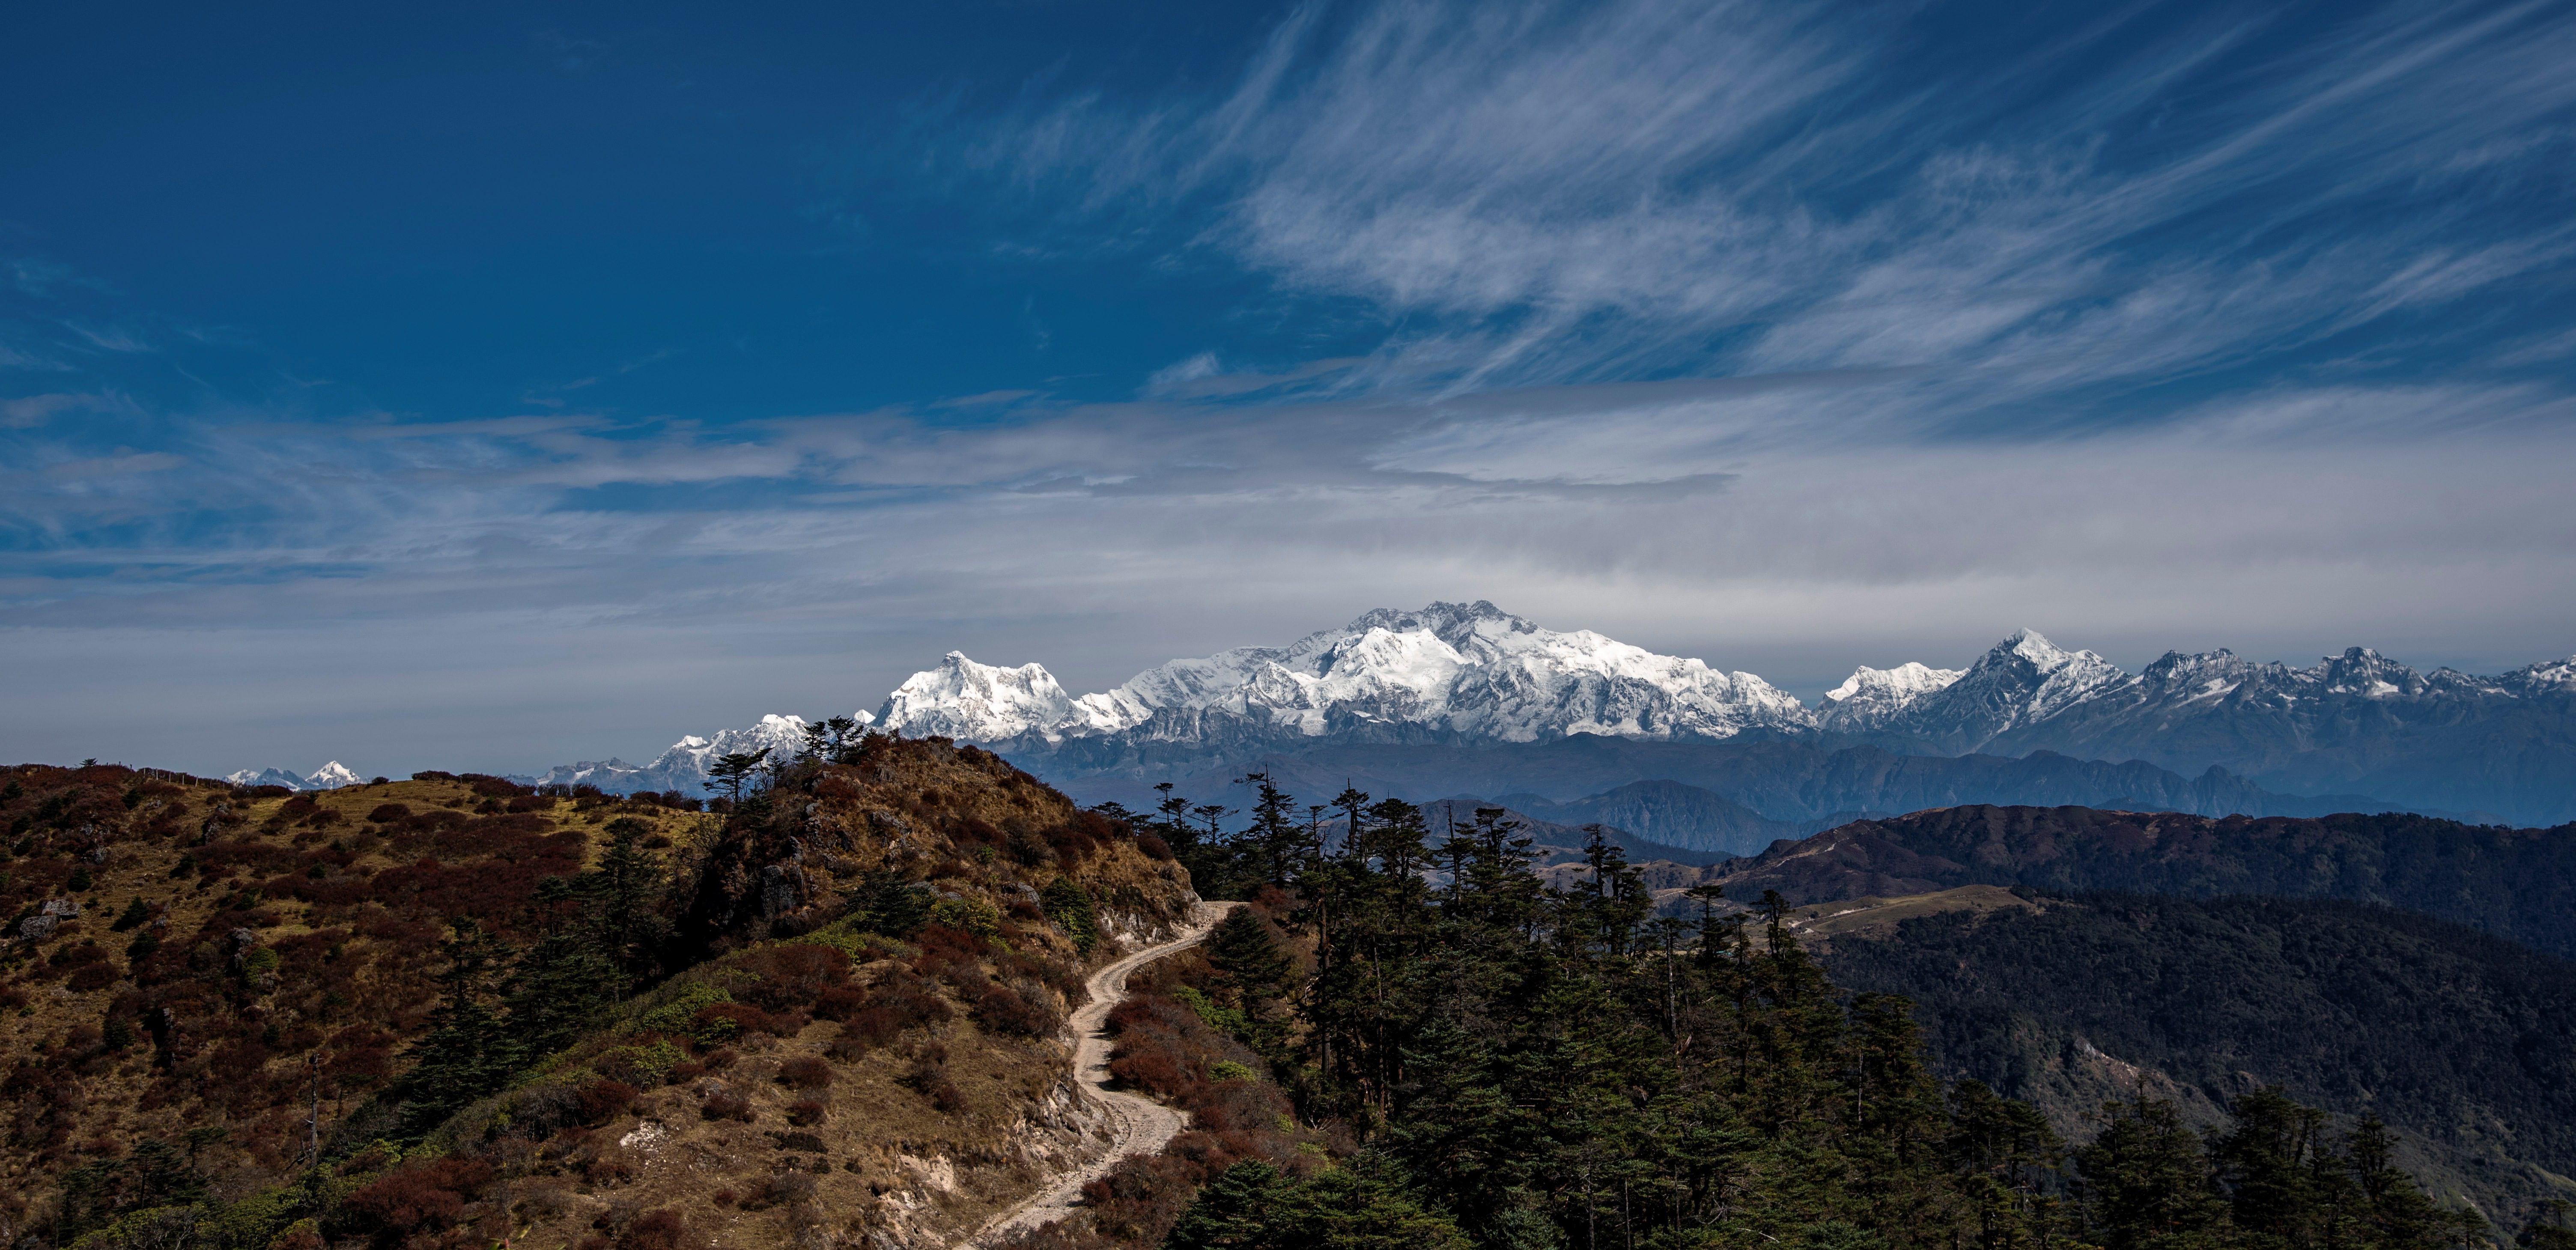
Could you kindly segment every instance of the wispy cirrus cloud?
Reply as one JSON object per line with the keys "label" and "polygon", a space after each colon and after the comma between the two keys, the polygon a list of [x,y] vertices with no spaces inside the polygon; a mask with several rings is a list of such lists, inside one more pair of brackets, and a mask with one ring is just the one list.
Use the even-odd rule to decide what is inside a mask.
{"label": "wispy cirrus cloud", "polygon": [[977,149],[1027,188],[1087,185],[1068,231],[1201,197],[1213,207],[1195,246],[1230,252],[1299,288],[1368,298],[1434,321],[1389,339],[1389,355],[1446,359],[1455,385],[1518,384],[1679,368],[1701,373],[1930,364],[1976,371],[1975,394],[2003,400],[2110,382],[2148,383],[2301,355],[2337,334],[2450,305],[2504,282],[2566,265],[2570,238],[2561,217],[2514,200],[2572,150],[2562,127],[2576,98],[2576,25],[2550,6],[2384,5],[2342,13],[2318,38],[2283,40],[2286,15],[2154,24],[2143,9],[2036,36],[2014,76],[1978,79],[1932,64],[1903,11],[1799,12],[1747,4],[1467,5],[1419,1],[1377,5],[1338,22],[1301,10],[1222,98],[1123,104],[1090,94],[1008,121]]}

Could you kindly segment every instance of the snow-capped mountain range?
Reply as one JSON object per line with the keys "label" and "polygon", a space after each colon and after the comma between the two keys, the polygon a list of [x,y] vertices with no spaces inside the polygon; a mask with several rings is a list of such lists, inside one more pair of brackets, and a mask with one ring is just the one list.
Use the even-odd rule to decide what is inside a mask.
{"label": "snow-capped mountain range", "polygon": [[[2044,748],[2088,759],[2140,759],[2189,773],[2219,764],[2270,783],[2344,792],[2389,775],[2393,757],[2440,759],[2455,773],[2471,726],[2508,723],[2547,744],[2540,770],[2576,795],[2576,658],[2481,678],[2441,668],[2425,675],[2359,647],[2306,668],[2248,662],[2227,651],[2169,654],[2133,675],[2089,651],[2063,649],[2027,628],[2012,634],[1965,668],[1861,668],[1812,708],[1755,675],[1655,653],[1587,631],[1556,632],[1481,602],[1378,611],[1280,647],[1248,647],[1159,665],[1108,691],[1072,696],[1042,665],[990,666],[953,651],[856,718],[887,730],[983,742],[1013,757],[1044,759],[1051,775],[1133,769],[1141,753],[1251,757],[1331,742],[1461,746],[1543,742],[1585,735],[1634,740],[1712,743],[1785,740],[1873,744],[1903,754],[2023,754]],[[562,766],[532,780],[625,790],[697,789],[714,754],[755,748],[786,753],[802,740],[803,719],[773,714],[752,728],[685,738],[646,766],[617,760]],[[2448,809],[2509,811],[2470,778],[2438,798]],[[2442,770],[2401,767],[2414,785]]]}
{"label": "snow-capped mountain range", "polygon": [[300,777],[286,770],[274,768],[240,770],[226,776],[225,780],[236,785],[276,785],[299,791],[334,789],[362,783],[365,779],[335,759],[311,773]]}
{"label": "snow-capped mountain range", "polygon": [[1364,724],[1421,726],[1474,739],[1523,742],[1580,733],[1649,738],[1728,738],[1753,729],[1812,729],[1814,716],[1795,698],[1748,673],[1715,671],[1699,660],[1660,655],[1587,631],[1553,632],[1482,602],[1472,605],[1435,603],[1419,611],[1377,610],[1340,629],[1319,631],[1282,648],[1249,647],[1162,664],[1110,691],[1071,699],[1039,664],[1005,669],[982,665],[957,652],[900,686],[873,719],[884,728],[992,742],[1033,735],[1052,740],[1143,731],[1162,737],[1175,719],[1236,718],[1270,730],[1311,738]]}

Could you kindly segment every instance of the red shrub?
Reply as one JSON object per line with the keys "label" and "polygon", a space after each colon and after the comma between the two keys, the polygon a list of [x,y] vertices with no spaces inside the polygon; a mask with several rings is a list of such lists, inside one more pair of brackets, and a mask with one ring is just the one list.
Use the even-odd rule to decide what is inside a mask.
{"label": "red shrub", "polygon": [[739,959],[739,966],[760,975],[762,981],[737,994],[773,1012],[814,1003],[824,991],[847,984],[851,960],[837,949],[815,944],[791,943],[754,950]]}
{"label": "red shrub", "polygon": [[936,979],[960,990],[972,992],[987,984],[989,980],[973,955],[950,949],[932,948],[926,945],[912,963],[913,970],[919,975]]}
{"label": "red shrub", "polygon": [[1149,1246],[1160,1244],[1194,1196],[1199,1185],[1234,1161],[1230,1153],[1219,1151],[1222,1161],[1211,1171],[1207,1162],[1172,1154],[1128,1157],[1100,1178],[1083,1186],[1085,1205],[1092,1212],[1092,1230],[1113,1242]]}
{"label": "red shrub", "polygon": [[734,1119],[748,1122],[752,1119],[748,1099],[729,1090],[720,1090],[708,1095],[700,1107],[702,1118],[709,1120]]}
{"label": "red shrub", "polygon": [[104,988],[120,978],[120,972],[114,965],[102,961],[85,963],[75,967],[64,983],[66,988],[76,993],[83,993]]}
{"label": "red shrub", "polygon": [[622,1114],[629,1109],[639,1092],[633,1085],[614,1080],[603,1079],[591,1082],[581,1087],[579,1097],[583,1123],[595,1125]]}
{"label": "red shrub", "polygon": [[895,972],[880,980],[861,1008],[849,1016],[831,1050],[836,1058],[853,1058],[871,1048],[887,1045],[908,1028],[944,1023],[954,1015],[946,1001],[938,996],[932,983],[911,973]]}
{"label": "red shrub", "polygon": [[740,1030],[747,1032],[763,1032],[782,1037],[793,1036],[811,1021],[802,1012],[770,1013],[748,1003],[717,1003],[703,1008],[693,1017],[700,1022],[724,1018],[733,1021]]}
{"label": "red shrub", "polygon": [[839,1034],[827,1047],[827,1054],[836,1060],[851,1061],[861,1057],[869,1050],[886,1045],[899,1035],[903,1026],[891,1011],[883,1007],[870,1007],[862,1010],[844,1023]]}
{"label": "red shrub", "polygon": [[827,1116],[827,1105],[816,1099],[797,1100],[789,1106],[786,1113],[789,1124],[799,1127],[806,1127],[822,1122]]}
{"label": "red shrub", "polygon": [[616,1244],[619,1250],[679,1250],[701,1243],[702,1239],[692,1238],[683,1217],[676,1211],[667,1207],[647,1212],[629,1223],[620,1231]]}
{"label": "red shrub", "polygon": [[936,1109],[944,1113],[955,1113],[964,1107],[963,1096],[945,1071],[944,1065],[935,1062],[925,1061],[915,1065],[901,1081],[927,1098]]}
{"label": "red shrub", "polygon": [[506,798],[532,794],[534,788],[519,785],[497,776],[473,773],[459,774],[457,779],[468,784],[474,793],[480,796]]}
{"label": "red shrub", "polygon": [[806,1055],[791,1059],[782,1065],[778,1078],[780,1082],[801,1089],[817,1089],[826,1087],[832,1082],[833,1074],[830,1064],[818,1056]]}
{"label": "red shrub", "polygon": [[270,1242],[270,1250],[323,1250],[326,1244],[312,1227],[299,1223],[278,1236]]}
{"label": "red shrub", "polygon": [[1171,1056],[1160,1051],[1115,1054],[1109,1066],[1112,1075],[1126,1085],[1142,1089],[1165,1099],[1176,1099],[1192,1082]]}
{"label": "red shrub", "polygon": [[773,1174],[756,1182],[752,1193],[743,1200],[742,1205],[745,1210],[757,1210],[778,1205],[790,1205],[811,1201],[818,1187],[812,1176],[801,1172],[790,1171]]}
{"label": "red shrub", "polygon": [[816,995],[812,1008],[813,1015],[820,1019],[847,1021],[867,1004],[868,998],[864,991],[854,986],[844,984],[825,987]]}
{"label": "red shrub", "polygon": [[1015,989],[996,985],[988,987],[975,1003],[972,1014],[978,1024],[989,1030],[1021,1036],[1044,1036],[1055,1031],[1058,1021],[1050,1003],[1039,1001],[1044,990],[1023,982],[1023,988]]}
{"label": "red shrub", "polygon": [[342,1204],[376,1231],[400,1234],[419,1229],[446,1228],[456,1222],[468,1197],[492,1179],[493,1169],[481,1160],[444,1158],[422,1163],[408,1164],[349,1195]]}

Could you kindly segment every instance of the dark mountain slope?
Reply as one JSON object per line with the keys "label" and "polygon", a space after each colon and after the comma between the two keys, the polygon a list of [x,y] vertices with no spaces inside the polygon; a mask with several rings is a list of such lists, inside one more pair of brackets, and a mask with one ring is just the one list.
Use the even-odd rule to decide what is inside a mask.
{"label": "dark mountain slope", "polygon": [[[1502,807],[1503,819],[1519,826],[1519,834],[1533,840],[1533,850],[1543,863],[1578,856],[1588,840],[1587,826],[1565,820],[1562,811],[1539,817],[1505,803],[1465,795],[1423,805],[1424,817],[1436,840],[1444,840],[1451,828],[1472,828],[1477,810]],[[1727,853],[1658,843],[1621,828],[1604,824],[1605,842],[1622,850],[1635,864],[1656,861],[1702,867],[1726,861]]]}
{"label": "dark mountain slope", "polygon": [[1647,840],[1698,851],[1742,856],[1758,853],[1777,840],[1810,832],[1814,826],[1773,820],[1706,789],[1668,780],[1638,781],[1570,803],[1535,805],[1528,810],[1544,820],[1578,826],[1599,822]]}
{"label": "dark mountain slope", "polygon": [[2211,817],[2086,809],[1974,806],[1857,822],[1729,866],[1722,879],[1731,897],[1750,899],[1771,888],[1796,902],[1911,894],[1977,883],[2055,891],[2117,890],[2199,897],[2248,894],[2355,899],[2411,908],[2566,957],[2576,953],[2576,824],[2545,830],[2515,830],[2399,814],[2342,814],[2315,819]]}
{"label": "dark mountain slope", "polygon": [[[1899,812],[1976,803],[2060,804],[2224,814],[2314,815],[2389,807],[2362,796],[2302,797],[2274,794],[2218,769],[2189,778],[2139,762],[2115,764],[2041,752],[2019,759],[1982,755],[1948,757],[1896,754],[1874,746],[1833,748],[1797,741],[1662,742],[1578,735],[1545,742],[1473,746],[1438,743],[1324,743],[1230,761],[1189,752],[1173,756],[1140,754],[1107,761],[1089,756],[1104,740],[1070,740],[1058,749],[1002,752],[1084,803],[1110,799],[1133,806],[1151,806],[1154,781],[1173,780],[1181,792],[1204,799],[1221,795],[1245,771],[1265,771],[1291,792],[1329,796],[1350,784],[1374,794],[1426,801],[1453,794],[1538,794],[1561,803],[1586,799],[1644,779],[1692,786],[1768,820],[1796,824],[1860,812]],[[1694,835],[1704,843],[1741,824],[1731,817]],[[1656,830],[1656,840],[1672,842],[1689,835],[1680,826]]]}
{"label": "dark mountain slope", "polygon": [[1825,960],[1846,987],[1908,995],[1946,1077],[1980,1079],[2006,1095],[2035,1101],[2069,1126],[2103,1096],[2125,1092],[2120,1062],[2162,1073],[2214,1105],[2263,1085],[2280,1084],[2297,1100],[2351,1116],[2374,1113],[2430,1146],[2431,1175],[2457,1184],[2501,1223],[2519,1223],[2522,1204],[2543,1195],[2576,1196],[2576,1055],[2576,965],[2452,924],[2376,905],[2340,901],[2231,898],[2205,901],[2098,894],[2037,900],[2043,910],[1941,915],[1900,922],[1886,938],[1837,937]]}

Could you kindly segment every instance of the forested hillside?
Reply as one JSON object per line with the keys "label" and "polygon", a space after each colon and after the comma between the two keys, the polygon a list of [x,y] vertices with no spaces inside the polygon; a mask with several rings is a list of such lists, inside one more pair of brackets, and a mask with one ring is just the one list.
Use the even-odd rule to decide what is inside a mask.
{"label": "forested hillside", "polygon": [[1835,939],[1826,960],[1838,980],[1858,990],[1909,996],[1941,1073],[2040,1104],[2062,1128],[2135,1083],[2134,1068],[2180,1085],[2175,1096],[2212,1114],[2231,1098],[2275,1084],[2302,1102],[2348,1117],[2376,1115],[2424,1146],[2440,1185],[2508,1214],[2544,1197],[2576,1197],[2576,1162],[2576,964],[2422,915],[2350,901],[2235,898],[2200,901],[2117,894],[2034,898],[2038,909],[1935,915]]}
{"label": "forested hillside", "polygon": [[1030,1240],[1036,1247],[1559,1246],[2109,1246],[2445,1246],[2482,1236],[2484,1221],[2434,1202],[2392,1165],[2392,1136],[2374,1120],[2331,1131],[2277,1092],[2247,1090],[2230,1130],[2206,1142],[2149,1090],[2107,1109],[2072,1150],[2040,1112],[1972,1082],[1946,1084],[1926,1064],[1904,999],[1838,989],[1794,937],[1789,907],[1774,895],[1748,914],[1703,889],[1693,918],[1657,917],[1650,891],[1617,847],[1597,838],[1571,890],[1551,891],[1529,867],[1530,840],[1495,808],[1437,840],[1417,807],[1345,790],[1332,805],[1355,833],[1329,850],[1312,833],[1322,816],[1255,776],[1246,830],[1220,838],[1191,822],[1202,807],[1174,797],[1148,823],[1211,889],[1260,898],[1209,947],[1213,977],[1187,1012],[1256,1053],[1293,1096],[1298,1115],[1348,1146],[1338,1159],[1266,1155],[1249,1144],[1164,1231],[1150,1220],[1076,1221]]}
{"label": "forested hillside", "polygon": [[2576,824],[2543,830],[2470,825],[2399,813],[2252,818],[2050,807],[1967,806],[1852,823],[1726,866],[1713,876],[1735,898],[1751,898],[1773,889],[1793,903],[1908,895],[1972,884],[2027,887],[2050,892],[2110,890],[2205,898],[2239,893],[2381,902],[2453,921],[2565,957],[2576,952]]}

